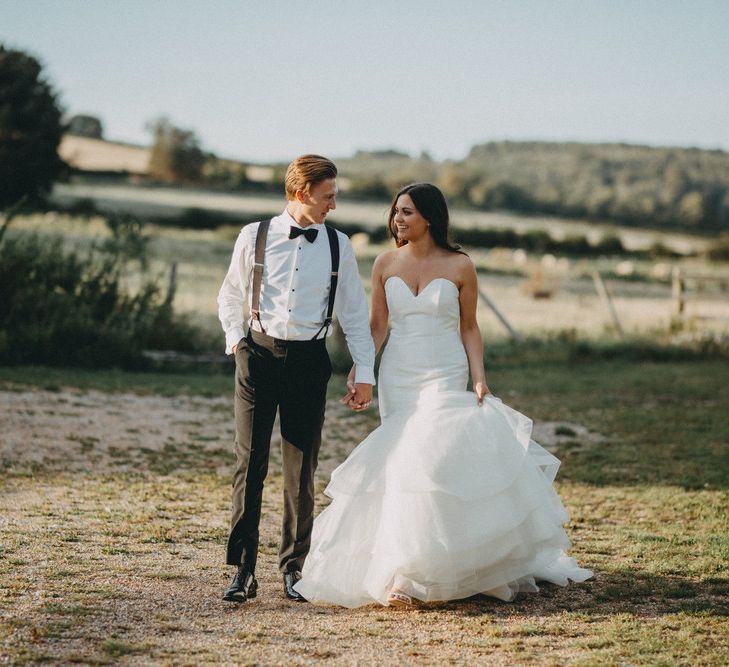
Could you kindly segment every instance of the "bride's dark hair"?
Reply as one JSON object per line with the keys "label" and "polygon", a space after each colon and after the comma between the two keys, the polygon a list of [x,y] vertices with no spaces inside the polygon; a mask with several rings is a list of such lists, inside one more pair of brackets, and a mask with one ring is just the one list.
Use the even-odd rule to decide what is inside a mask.
{"label": "bride's dark hair", "polygon": [[414,183],[404,187],[395,195],[390,208],[388,219],[388,231],[395,240],[398,247],[407,244],[407,241],[402,241],[398,239],[396,226],[394,221],[396,204],[401,195],[406,194],[411,198],[420,215],[428,221],[430,233],[436,245],[446,250],[464,254],[459,245],[452,243],[449,239],[449,214],[445,197],[437,187],[429,183]]}

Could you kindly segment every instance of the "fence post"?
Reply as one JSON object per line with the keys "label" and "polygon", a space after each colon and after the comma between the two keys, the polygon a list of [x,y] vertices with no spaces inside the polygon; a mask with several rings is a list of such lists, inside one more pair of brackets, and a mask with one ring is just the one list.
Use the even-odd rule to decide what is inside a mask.
{"label": "fence post", "polygon": [[592,277],[596,290],[599,296],[610,316],[614,327],[621,338],[623,337],[624,333],[618,318],[608,291],[602,278],[597,270],[592,270]]}
{"label": "fence post", "polygon": [[165,304],[170,305],[172,304],[176,291],[176,284],[177,262],[172,262],[170,270],[170,275],[167,293],[165,300]]}
{"label": "fence post", "polygon": [[685,281],[678,266],[674,266],[672,272],[672,294],[676,302],[676,314],[679,318],[684,315],[685,305]]}
{"label": "fence post", "polygon": [[507,330],[513,340],[520,342],[524,341],[523,337],[510,325],[506,319],[482,289],[479,286],[478,291],[479,296],[486,306],[492,310],[502,324]]}

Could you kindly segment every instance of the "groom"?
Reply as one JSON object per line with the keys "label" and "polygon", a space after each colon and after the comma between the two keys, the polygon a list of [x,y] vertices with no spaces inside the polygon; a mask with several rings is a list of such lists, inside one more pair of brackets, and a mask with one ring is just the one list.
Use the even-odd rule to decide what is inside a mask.
{"label": "groom", "polygon": [[[236,363],[234,408],[236,466],[233,478],[231,529],[227,547],[227,563],[238,568],[222,599],[240,603],[257,595],[256,567],[263,486],[267,472],[271,434],[277,409],[280,417],[284,490],[284,509],[279,561],[286,596],[295,601],[306,601],[294,588],[310,546],[314,504],[314,476],[321,439],[327,384],[332,371],[325,344],[334,305],[356,368],[355,391],[348,405],[359,411],[371,404],[374,379],[374,347],[368,323],[367,303],[351,244],[346,236],[323,224],[328,213],[336,208],[337,170],[332,161],[317,155],[302,155],[289,165],[285,178],[287,205],[282,214],[272,219],[244,226],[236,241],[230,266],[218,296],[219,315],[226,337],[226,352],[234,354]],[[244,333],[244,303],[250,312],[248,334]]]}

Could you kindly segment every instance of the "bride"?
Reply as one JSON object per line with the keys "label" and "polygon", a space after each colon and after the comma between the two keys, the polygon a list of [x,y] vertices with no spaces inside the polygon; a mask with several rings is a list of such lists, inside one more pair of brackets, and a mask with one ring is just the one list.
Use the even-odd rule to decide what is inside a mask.
{"label": "bride", "polygon": [[[405,187],[395,196],[387,223],[398,247],[379,256],[373,265],[371,329],[377,351],[390,333],[379,372],[379,405],[382,422],[333,473],[325,492],[333,501],[314,521],[311,549],[296,588],[307,600],[353,607],[371,603],[406,606],[418,601],[459,599],[480,593],[511,601],[519,591],[538,591],[535,581],[546,580],[561,585],[593,576],[564,553],[570,543],[562,526],[569,518],[552,486],[560,462],[530,438],[532,422],[494,397],[486,384],[481,336],[476,322],[477,278],[471,259],[448,241],[449,212],[443,195],[434,185],[419,183]],[[470,370],[473,392],[465,391]]]}

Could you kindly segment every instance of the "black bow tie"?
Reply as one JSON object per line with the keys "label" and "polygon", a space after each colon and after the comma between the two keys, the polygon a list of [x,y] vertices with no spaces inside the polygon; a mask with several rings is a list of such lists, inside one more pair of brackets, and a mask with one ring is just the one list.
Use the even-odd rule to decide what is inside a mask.
{"label": "black bow tie", "polygon": [[290,228],[289,239],[295,239],[303,234],[308,241],[312,243],[314,242],[318,234],[318,230],[313,228],[308,228],[304,229],[297,227],[291,226]]}

